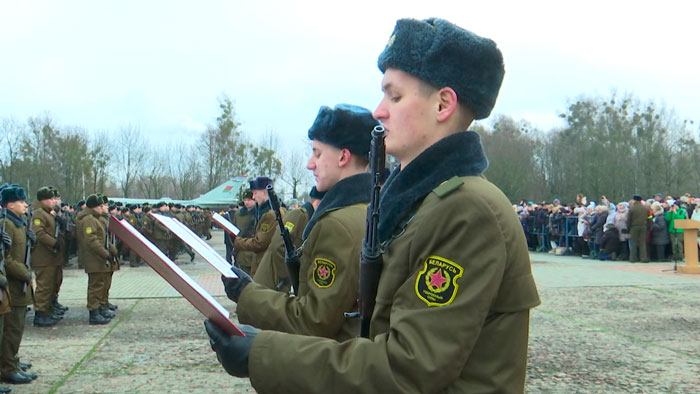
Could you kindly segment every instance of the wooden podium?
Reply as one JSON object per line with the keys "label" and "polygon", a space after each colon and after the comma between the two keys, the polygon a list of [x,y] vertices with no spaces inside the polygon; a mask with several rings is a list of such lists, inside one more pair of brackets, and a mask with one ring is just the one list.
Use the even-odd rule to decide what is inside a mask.
{"label": "wooden podium", "polygon": [[684,230],[683,234],[685,265],[683,266],[678,266],[678,271],[682,273],[696,274],[700,274],[700,267],[698,264],[698,230],[700,230],[700,221],[687,219],[685,220],[675,220],[674,222],[675,228]]}

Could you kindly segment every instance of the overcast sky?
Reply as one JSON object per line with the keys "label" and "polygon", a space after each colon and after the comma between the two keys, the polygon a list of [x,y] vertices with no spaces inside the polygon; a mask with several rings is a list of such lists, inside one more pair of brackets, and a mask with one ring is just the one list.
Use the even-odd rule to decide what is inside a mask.
{"label": "overcast sky", "polygon": [[442,17],[497,42],[504,55],[506,75],[494,112],[528,120],[544,130],[559,125],[557,115],[566,109],[567,103],[583,95],[609,97],[612,91],[632,93],[644,101],[653,100],[675,111],[680,119],[698,119],[700,85],[699,12],[694,2],[589,1],[585,2],[543,1],[538,2],[460,1],[244,1],[112,1],[0,1],[0,117],[20,120],[49,111],[60,126],[80,126],[90,131],[115,132],[129,124],[137,126],[152,139],[193,141],[219,114],[217,98],[225,93],[235,102],[237,116],[246,134],[255,141],[266,131],[273,130],[285,146],[305,146],[306,133],[320,106],[345,102],[374,109],[380,98],[381,74],[375,64],[399,17]]}

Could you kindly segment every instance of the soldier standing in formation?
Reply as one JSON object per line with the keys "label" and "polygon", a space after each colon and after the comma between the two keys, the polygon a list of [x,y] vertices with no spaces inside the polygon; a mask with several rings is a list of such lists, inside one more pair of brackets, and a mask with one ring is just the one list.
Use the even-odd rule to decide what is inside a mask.
{"label": "soldier standing in formation", "polygon": [[359,268],[365,225],[366,212],[371,190],[371,175],[366,172],[371,138],[370,132],[378,123],[367,108],[341,104],[334,108],[322,107],[308,133],[309,139],[313,141],[313,151],[306,167],[315,175],[318,190],[326,193],[318,208],[304,229],[302,252],[300,259],[299,286],[295,296],[275,291],[253,282],[240,269],[232,268],[240,278],[224,279],[227,294],[237,305],[238,318],[241,323],[253,325],[260,328],[299,334],[327,337],[341,341],[356,337],[359,329],[359,319],[346,319],[344,314],[357,311]]}
{"label": "soldier standing in formation", "polygon": [[[239,252],[246,251],[254,252],[255,254],[252,259],[249,274],[254,276],[261,259],[270,244],[272,237],[275,233],[276,223],[275,215],[270,206],[267,194],[266,187],[274,182],[268,177],[261,176],[254,179],[249,182],[252,198],[257,204],[255,215],[256,218],[254,234],[249,237],[240,236],[234,237],[233,244],[233,249]],[[241,267],[245,270],[245,266]]]}
{"label": "soldier standing in formation", "polygon": [[[289,293],[291,289],[291,281],[289,277],[289,273],[285,263],[286,251],[283,239],[279,231],[273,236],[269,247],[262,259],[253,281],[268,288],[285,293]],[[293,244],[296,248],[300,247],[303,241],[302,237],[305,227],[313,215],[315,210],[318,206],[324,193],[318,192],[315,186],[310,191],[309,195],[311,202],[297,209],[288,210],[283,219],[285,227],[289,233]]]}
{"label": "soldier standing in formation", "polygon": [[[242,196],[242,206],[237,209],[231,206],[226,215],[231,222],[240,230],[239,237],[246,238],[254,236],[255,232],[256,203],[252,198],[252,190],[246,189]],[[224,232],[225,240],[227,247],[227,261],[231,262],[234,261],[238,267],[242,267],[246,272],[250,272],[255,253],[250,251],[233,250],[233,238],[226,232]]]}
{"label": "soldier standing in formation", "polygon": [[83,211],[84,215],[79,220],[77,230],[79,245],[79,258],[82,260],[89,278],[87,292],[87,306],[89,313],[89,324],[108,324],[114,315],[107,306],[108,300],[107,296],[113,270],[112,266],[116,264],[117,248],[107,241],[107,230],[100,217],[104,217],[107,213],[108,206],[102,195],[91,194],[87,199],[86,204],[87,208]]}
{"label": "soldier standing in formation", "polygon": [[49,186],[40,188],[37,192],[37,200],[32,203],[32,214],[31,225],[38,242],[31,254],[31,265],[36,275],[36,286],[34,300],[35,315],[33,325],[39,327],[50,327],[56,325],[67,309],[58,303],[57,297],[62,281],[63,250],[65,246],[60,237],[55,237],[61,232],[56,230],[61,227],[56,215],[57,207],[60,202],[57,190]]}
{"label": "soldier standing in formation", "polygon": [[8,236],[5,246],[9,248],[9,254],[6,250],[4,265],[9,293],[9,298],[3,291],[3,299],[9,299],[11,311],[4,316],[0,347],[0,368],[3,381],[15,384],[22,384],[30,382],[38,376],[25,370],[27,366],[20,363],[18,354],[24,330],[27,306],[32,304],[33,289],[31,285],[32,275],[27,258],[27,254],[31,247],[31,236],[28,236],[29,228],[25,215],[28,208],[26,201],[27,196],[23,188],[16,185],[5,187],[0,191],[0,198],[5,214],[0,225]]}
{"label": "soldier standing in formation", "polygon": [[384,96],[373,114],[386,128],[386,151],[400,162],[382,188],[377,236],[382,246],[383,264],[368,338],[353,338],[342,342],[272,331],[259,331],[244,325],[246,336],[229,336],[209,321],[205,323],[212,347],[229,375],[249,377],[257,392],[358,392],[367,393],[480,392],[523,393],[525,380],[530,309],[540,303],[531,270],[525,235],[510,203],[502,192],[482,176],[488,164],[478,133],[466,131],[474,120],[488,117],[494,105],[504,75],[503,58],[494,42],[440,19],[400,19],[379,59]]}

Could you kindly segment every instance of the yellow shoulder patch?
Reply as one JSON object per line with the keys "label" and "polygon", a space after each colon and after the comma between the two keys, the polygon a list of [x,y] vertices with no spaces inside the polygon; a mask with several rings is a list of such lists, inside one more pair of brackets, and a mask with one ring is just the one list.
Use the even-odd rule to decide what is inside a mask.
{"label": "yellow shoulder patch", "polygon": [[92,227],[91,226],[87,226],[85,229],[85,233],[87,234],[91,234],[93,231]]}
{"label": "yellow shoulder patch", "polygon": [[266,223],[263,223],[261,226],[261,232],[265,233],[269,231],[270,227],[270,225]]}
{"label": "yellow shoulder patch", "polygon": [[457,294],[459,286],[457,282],[458,278],[462,277],[464,271],[461,266],[447,259],[433,255],[427,258],[424,263],[424,267],[418,274],[415,284],[415,291],[417,296],[429,306],[443,306],[451,304],[455,298]]}
{"label": "yellow shoulder patch", "polygon": [[40,226],[41,224],[41,220],[39,218],[35,218],[33,221],[33,224],[37,226]]}
{"label": "yellow shoulder patch", "polygon": [[336,271],[336,264],[330,260],[321,258],[314,259],[314,265],[313,276],[312,280],[315,285],[320,288],[327,288],[331,286],[334,282]]}
{"label": "yellow shoulder patch", "polygon": [[287,231],[291,233],[293,230],[295,226],[295,224],[289,221],[287,223],[286,221],[284,226],[287,230]]}

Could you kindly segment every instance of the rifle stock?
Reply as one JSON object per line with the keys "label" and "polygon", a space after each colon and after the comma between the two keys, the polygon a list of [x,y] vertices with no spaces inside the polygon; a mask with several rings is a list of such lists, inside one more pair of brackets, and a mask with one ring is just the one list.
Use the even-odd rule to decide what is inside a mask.
{"label": "rifle stock", "polygon": [[[29,239],[27,239],[25,251],[25,255],[24,264],[27,269],[31,271],[31,263],[30,265],[31,257],[31,249],[32,245]],[[28,213],[27,230],[32,224],[33,212],[29,209]],[[23,288],[22,292],[26,294],[26,293],[31,281],[24,281]]]}
{"label": "rifle stock", "polygon": [[[280,233],[284,243],[285,249],[285,264],[287,268],[292,287],[295,292],[298,292],[300,263],[300,258],[292,241],[289,233],[282,220],[280,203],[272,185],[268,185],[266,189],[271,207],[274,212],[276,220],[280,229]],[[287,284],[281,282],[277,285],[280,289]]]}
{"label": "rifle stock", "polygon": [[383,265],[383,261],[378,238],[377,230],[379,218],[379,203],[382,171],[385,165],[385,149],[384,140],[386,133],[382,126],[376,126],[372,132],[372,137],[370,155],[370,170],[373,177],[373,182],[371,198],[367,213],[366,230],[360,264],[359,309],[361,320],[360,337],[369,338],[370,324],[375,305],[378,285]]}
{"label": "rifle stock", "polygon": [[[0,271],[4,276],[5,268],[5,244],[3,239],[0,245]],[[0,236],[5,233],[5,229],[7,217],[6,209],[2,208],[0,215],[3,219],[2,229],[2,233],[0,233]],[[0,301],[2,301],[3,295],[2,290],[0,290]]]}

